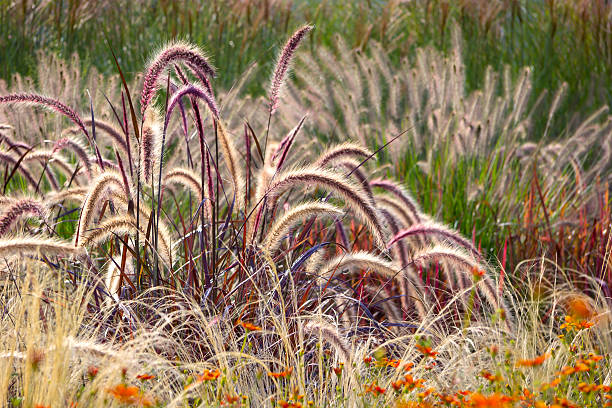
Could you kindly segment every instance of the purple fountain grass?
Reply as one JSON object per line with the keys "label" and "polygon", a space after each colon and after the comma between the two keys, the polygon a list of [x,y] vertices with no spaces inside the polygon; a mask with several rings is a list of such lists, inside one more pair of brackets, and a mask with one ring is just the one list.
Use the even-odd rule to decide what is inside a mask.
{"label": "purple fountain grass", "polygon": [[482,255],[473,244],[459,233],[450,229],[443,225],[431,221],[429,222],[423,223],[411,226],[407,229],[402,230],[396,233],[394,237],[387,243],[387,248],[390,248],[399,241],[414,235],[426,235],[424,236],[436,235],[453,242],[472,253],[476,258],[482,261]]}
{"label": "purple fountain grass", "polygon": [[352,352],[350,346],[344,338],[340,336],[336,327],[328,323],[321,320],[310,320],[303,326],[304,330],[308,335],[320,337],[322,341],[325,341],[333,346],[343,361],[348,364],[352,361]]}
{"label": "purple fountain grass", "polygon": [[23,162],[39,161],[43,163],[46,162],[50,164],[54,164],[62,170],[66,176],[70,177],[73,172],[73,170],[68,162],[61,156],[49,150],[37,150],[29,153],[23,160]]}
{"label": "purple fountain grass", "polygon": [[5,208],[2,215],[0,218],[0,237],[10,232],[11,228],[18,220],[20,218],[27,215],[33,215],[42,219],[44,219],[46,214],[45,205],[36,200],[31,198],[24,198],[16,200]]}
{"label": "purple fountain grass", "polygon": [[348,142],[333,147],[324,152],[317,160],[315,164],[320,167],[323,167],[332,162],[339,159],[347,157],[369,157],[372,153],[366,148],[357,144]]}
{"label": "purple fountain grass", "polygon": [[78,246],[79,241],[79,237],[83,235],[93,220],[95,210],[108,189],[112,187],[117,190],[123,191],[126,197],[130,197],[130,192],[125,190],[125,186],[121,175],[117,172],[105,171],[98,176],[93,182],[83,203],[78,223],[74,241],[75,246]]}
{"label": "purple fountain grass", "polygon": [[[391,249],[392,253],[395,259],[400,261],[400,266],[404,267],[408,264],[407,255],[407,249],[404,242],[400,241],[397,246],[391,248],[390,244],[386,247]],[[389,226],[390,230],[392,234],[397,235],[400,230],[399,226],[395,218],[388,210],[384,208],[380,208],[379,211],[386,221]]]}
{"label": "purple fountain grass", "polygon": [[275,160],[275,159],[279,153],[280,157],[276,166],[276,171],[280,170],[286,159],[289,151],[294,141],[306,118],[305,115],[300,121],[297,126],[292,129],[288,134],[281,142],[277,148],[272,156],[271,160]]}
{"label": "purple fountain grass", "polygon": [[14,237],[4,238],[0,239],[0,256],[5,257],[16,257],[25,254],[30,254],[34,255],[38,254],[53,255],[71,255],[77,250],[70,243],[61,241],[56,239],[34,236],[16,236]]}
{"label": "purple fountain grass", "polygon": [[310,25],[306,25],[295,32],[285,45],[278,59],[273,74],[269,94],[269,109],[270,115],[274,114],[278,107],[279,96],[283,86],[294,55],[296,50],[307,33],[311,31],[314,27]]}
{"label": "purple fountain grass", "polygon": [[[424,297],[422,301],[416,288],[423,289],[423,282],[419,275],[411,268],[403,268],[397,265],[367,251],[357,251],[359,252],[343,253],[327,261],[325,264],[318,267],[319,273],[319,284],[323,284],[330,281],[332,277],[338,270],[353,267],[366,270],[371,270],[388,280],[397,282],[402,296],[401,299],[402,306],[405,310],[409,309],[408,299],[412,299],[416,310],[420,317],[424,319],[427,315],[426,308],[428,302]],[[421,290],[420,295],[425,296],[425,291]]]}
{"label": "purple fountain grass", "polygon": [[167,127],[172,112],[183,96],[190,95],[201,99],[205,102],[216,121],[219,117],[219,111],[215,100],[206,90],[199,86],[194,84],[187,84],[180,88],[175,92],[172,95],[169,101],[164,126]]}
{"label": "purple fountain grass", "polygon": [[[38,184],[30,172],[19,164],[18,170],[24,177],[31,186],[34,187]],[[11,156],[10,154],[0,151],[0,162],[9,163],[15,166],[18,165],[18,160]]]}
{"label": "purple fountain grass", "polygon": [[90,159],[85,149],[79,142],[68,137],[64,137],[56,141],[54,144],[52,151],[54,153],[65,148],[68,148],[73,151],[85,169],[88,179],[91,179],[92,175],[92,167]]}
{"label": "purple fountain grass", "polygon": [[378,179],[370,181],[370,187],[378,187],[383,189],[389,192],[394,195],[398,198],[405,204],[412,214],[416,222],[421,222],[421,218],[420,213],[418,206],[414,200],[405,190],[405,189],[398,184],[390,180],[384,179]]}
{"label": "purple fountain grass", "polygon": [[370,199],[373,203],[375,202],[373,193],[367,177],[365,173],[359,167],[360,163],[356,161],[352,160],[346,160],[339,163],[339,167],[340,166],[344,167],[354,178],[358,180],[363,187],[366,193]]}
{"label": "purple fountain grass", "polygon": [[126,139],[120,132],[119,130],[115,128],[112,124],[96,119],[94,123],[90,118],[84,121],[86,126],[92,126],[92,124],[96,124],[95,125],[96,130],[101,130],[105,132],[113,141],[122,152],[127,153],[128,151],[128,147]]}
{"label": "purple fountain grass", "polygon": [[[414,254],[410,265],[417,267],[424,267],[428,264],[436,262],[446,262],[449,268],[455,268],[463,271],[462,277],[472,276],[479,289],[492,307],[496,310],[501,308],[507,317],[510,317],[509,309],[505,303],[504,299],[497,295],[497,292],[491,278],[485,271],[485,267],[477,260],[462,250],[446,246],[441,244],[426,249]],[[505,324],[511,327],[511,322],[506,320]]]}
{"label": "purple fountain grass", "polygon": [[380,222],[376,209],[371,205],[367,195],[360,186],[333,172],[314,168],[303,168],[279,174],[276,180],[271,183],[268,189],[268,194],[273,200],[284,191],[297,185],[302,184],[319,186],[337,193],[365,224],[372,234],[375,242],[380,246],[384,236],[383,228]]}
{"label": "purple fountain grass", "polygon": [[[156,91],[159,78],[166,67],[173,63],[183,61],[202,79],[206,76],[215,77],[215,71],[208,61],[207,56],[195,46],[186,43],[176,42],[167,45],[152,59],[144,79],[143,88],[141,95],[141,113],[143,116]],[[206,80],[205,85],[209,90],[210,86]]]}
{"label": "purple fountain grass", "polygon": [[201,202],[203,198],[203,191],[201,183],[199,179],[199,175],[192,171],[188,169],[179,167],[175,167],[165,173],[164,180],[164,185],[171,183],[175,183],[180,184],[184,186],[197,196],[199,202]]}
{"label": "purple fountain grass", "polygon": [[32,146],[24,142],[20,141],[15,141],[11,139],[8,135],[1,133],[0,134],[0,142],[4,142],[5,143],[9,146],[9,150],[15,149],[18,153],[20,149],[27,150],[32,148]]}
{"label": "purple fountain grass", "polygon": [[68,118],[80,128],[80,129],[89,140],[89,136],[84,123],[78,114],[73,109],[56,99],[37,94],[29,93],[16,93],[3,96],[0,96],[0,104],[5,103],[20,103],[37,105],[41,105],[62,114]]}
{"label": "purple fountain grass", "polygon": [[148,109],[145,113],[142,129],[142,133],[140,141],[140,152],[141,174],[142,179],[148,183],[152,182],[152,179],[156,165],[156,162],[159,158],[159,153],[161,134],[162,130],[158,115],[155,109]]}

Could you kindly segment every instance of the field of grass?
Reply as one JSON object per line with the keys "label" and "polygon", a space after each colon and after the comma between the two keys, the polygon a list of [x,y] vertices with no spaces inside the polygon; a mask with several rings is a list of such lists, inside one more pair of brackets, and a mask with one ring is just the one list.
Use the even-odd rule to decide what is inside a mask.
{"label": "field of grass", "polygon": [[52,407],[593,407],[612,406],[612,255],[610,194],[612,143],[610,34],[612,7],[603,1],[521,0],[308,1],[240,0],[203,2],[74,0],[41,2],[0,2],[0,188],[0,406],[37,408]]}

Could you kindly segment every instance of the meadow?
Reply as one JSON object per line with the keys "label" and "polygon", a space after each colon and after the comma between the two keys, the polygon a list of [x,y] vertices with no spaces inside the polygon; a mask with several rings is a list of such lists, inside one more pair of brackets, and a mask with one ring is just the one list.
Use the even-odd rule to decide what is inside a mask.
{"label": "meadow", "polygon": [[612,406],[612,264],[610,191],[612,143],[610,34],[612,7],[604,1],[522,0],[306,1],[242,0],[202,2],[69,0],[54,2],[0,2],[0,303],[0,405],[10,407],[593,407]]}

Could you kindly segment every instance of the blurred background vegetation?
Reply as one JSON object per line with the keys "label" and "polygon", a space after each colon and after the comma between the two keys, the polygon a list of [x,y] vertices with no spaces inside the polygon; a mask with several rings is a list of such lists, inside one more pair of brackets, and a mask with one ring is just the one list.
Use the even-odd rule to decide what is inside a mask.
{"label": "blurred background vegetation", "polygon": [[[411,58],[416,48],[431,44],[442,50],[449,49],[451,27],[457,23],[463,33],[467,86],[476,90],[482,81],[485,69],[489,65],[499,72],[506,65],[516,77],[524,66],[534,67],[533,95],[539,95],[543,89],[554,90],[564,81],[569,85],[566,106],[560,107],[568,122],[576,114],[582,117],[611,100],[612,34],[610,27],[611,6],[604,0],[368,0],[358,1],[336,0],[215,0],[205,1],[183,0],[58,0],[54,1],[2,0],[0,4],[0,77],[9,81],[14,73],[36,76],[37,52],[53,52],[65,58],[78,52],[84,72],[93,65],[102,73],[115,73],[108,43],[119,57],[124,72],[131,76],[139,71],[150,54],[151,44],[161,44],[170,39],[182,38],[203,46],[210,52],[220,73],[219,85],[228,88],[253,61],[273,61],[277,46],[300,25],[308,22],[317,25],[309,46],[332,45],[336,33],[341,34],[350,46],[367,50],[371,39],[380,42],[396,64],[403,57]],[[253,81],[251,92],[260,93],[269,69],[261,69],[262,81]]]}

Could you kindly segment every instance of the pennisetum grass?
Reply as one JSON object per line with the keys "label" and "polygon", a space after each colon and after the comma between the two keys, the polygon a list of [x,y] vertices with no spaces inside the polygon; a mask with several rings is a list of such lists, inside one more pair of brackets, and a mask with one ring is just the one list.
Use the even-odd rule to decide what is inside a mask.
{"label": "pennisetum grass", "polygon": [[[18,179],[5,183],[6,196],[1,196],[0,235],[1,276],[22,276],[36,299],[29,305],[22,300],[6,302],[11,318],[0,317],[0,331],[14,334],[0,340],[0,386],[8,386],[13,364],[21,364],[14,387],[24,393],[25,406],[35,406],[44,396],[36,384],[46,375],[70,389],[66,395],[48,397],[53,405],[63,406],[74,400],[86,407],[118,402],[139,405],[170,404],[231,405],[238,393],[247,393],[251,406],[282,406],[281,399],[297,402],[301,394],[335,393],[350,407],[378,395],[381,407],[397,403],[374,379],[363,357],[383,349],[389,355],[380,358],[380,381],[398,381],[396,358],[414,359],[416,336],[424,336],[444,348],[452,340],[463,346],[479,336],[467,333],[479,325],[500,335],[502,329],[492,323],[491,310],[503,309],[508,322],[513,314],[476,246],[457,232],[426,217],[403,184],[384,177],[370,181],[374,159],[387,153],[352,142],[336,144],[317,155],[317,140],[298,145],[296,137],[312,130],[302,110],[297,118],[285,117],[282,90],[297,49],[312,26],[306,25],[293,34],[280,53],[263,107],[251,115],[237,110],[224,119],[230,105],[218,104],[209,79],[216,74],[202,50],[183,42],[171,43],[160,50],[146,67],[140,97],[140,118],[135,110],[124,77],[121,95],[106,98],[107,114],[92,113],[92,120],[82,121],[75,110],[54,99],[32,94],[13,94],[0,98],[0,103],[38,103],[66,115],[91,142],[83,147],[71,128],[61,133],[50,151],[3,136],[11,150],[0,152],[0,160],[7,165],[5,180],[18,172]],[[39,216],[49,228],[27,223],[28,235],[17,233],[17,220],[27,215]],[[365,83],[371,100],[380,101],[387,92],[376,88],[376,73],[370,72]],[[281,133],[270,127],[272,114],[293,129],[268,144],[268,138]],[[78,359],[87,351],[100,369],[87,376],[85,362]],[[0,281],[0,294],[16,300],[19,295],[13,285]],[[163,110],[155,99],[164,82],[168,86]],[[440,371],[449,379],[455,362],[450,360]],[[27,181],[28,199],[20,191],[20,176]],[[367,378],[371,391],[355,392]],[[37,316],[49,316],[53,306],[58,317],[40,321]],[[69,319],[61,314],[70,309],[76,315]],[[129,389],[134,399],[120,399]],[[227,94],[215,89],[222,103]],[[95,137],[94,127],[108,137]],[[476,291],[489,303],[482,305]],[[262,396],[254,390],[271,390]],[[295,392],[284,392],[289,383]]]}

